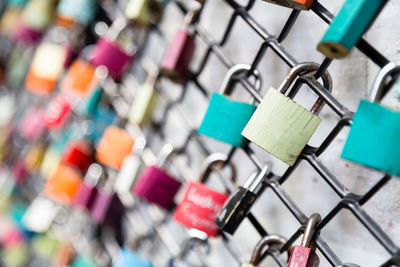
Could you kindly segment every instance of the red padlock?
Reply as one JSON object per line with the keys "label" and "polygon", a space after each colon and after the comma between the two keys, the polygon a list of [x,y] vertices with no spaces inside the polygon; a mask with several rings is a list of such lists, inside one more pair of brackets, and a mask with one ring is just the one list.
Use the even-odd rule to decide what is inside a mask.
{"label": "red padlock", "polygon": [[158,206],[167,210],[174,208],[174,199],[176,194],[181,186],[182,183],[168,173],[167,173],[165,169],[170,162],[169,161],[174,154],[172,146],[170,144],[166,144],[163,148],[161,152],[163,160],[160,162],[159,166],[149,166],[145,168],[140,177],[138,181],[135,185],[133,190],[136,195],[146,200],[151,203],[158,205]]}
{"label": "red padlock", "polygon": [[44,116],[44,120],[45,124],[48,129],[54,129],[61,128],[65,123],[69,117],[71,113],[71,106],[67,98],[60,94],[54,97],[47,108]]}
{"label": "red padlock", "polygon": [[306,226],[300,246],[295,246],[292,251],[289,261],[288,267],[318,267],[320,261],[313,247],[313,239],[315,231],[317,225],[321,219],[321,215],[315,213],[310,216],[307,222]]}
{"label": "red padlock", "polygon": [[161,66],[161,74],[168,77],[174,81],[180,83],[184,83],[187,78],[188,67],[191,60],[193,56],[195,49],[195,37],[193,31],[190,27],[197,15],[197,10],[190,10],[185,17],[185,27],[181,29],[176,33],[168,47],[163,59]]}
{"label": "red padlock", "polygon": [[109,73],[115,80],[119,80],[123,74],[127,69],[133,60],[135,52],[134,48],[126,49],[121,46],[117,41],[117,39],[121,32],[126,28],[127,24],[126,19],[117,19],[113,23],[105,37],[102,37],[97,43],[91,54],[90,59],[90,63],[96,66],[102,65],[106,67]]}
{"label": "red padlock", "polygon": [[[199,180],[201,182],[189,182],[182,200],[178,205],[173,217],[174,220],[189,228],[194,228],[204,232],[210,237],[214,237],[218,235],[219,229],[214,222],[217,215],[222,208],[225,202],[229,197],[229,195],[214,190],[204,184],[217,165],[221,168],[225,164],[228,157],[225,154],[215,153],[209,156],[205,161],[203,165]],[[230,161],[229,164],[232,174],[231,178],[234,183],[236,177],[236,168]]]}
{"label": "red padlock", "polygon": [[87,141],[83,140],[76,140],[78,141],[73,141],[69,143],[64,153],[63,152],[62,160],[63,162],[76,167],[82,171],[82,174],[86,172],[89,166],[93,161],[94,152],[92,146]]}

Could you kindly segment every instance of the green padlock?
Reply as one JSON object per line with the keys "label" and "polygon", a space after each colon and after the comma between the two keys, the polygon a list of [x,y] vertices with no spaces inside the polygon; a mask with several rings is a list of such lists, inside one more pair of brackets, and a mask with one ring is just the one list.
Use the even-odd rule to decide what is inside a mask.
{"label": "green padlock", "polygon": [[[256,109],[256,106],[251,104],[241,102],[234,100],[228,96],[232,91],[232,82],[234,77],[239,74],[247,72],[251,69],[251,66],[246,64],[239,64],[234,66],[228,71],[218,92],[212,94],[209,105],[203,120],[198,130],[198,133],[208,136],[229,144],[235,147],[242,147],[246,146],[248,142],[241,134],[245,126]],[[257,79],[256,86],[258,91],[262,86],[261,78],[257,69],[254,73]]]}
{"label": "green padlock", "polygon": [[340,11],[331,24],[318,46],[317,49],[329,58],[341,58],[347,56],[352,48],[354,47],[368,29],[384,6],[387,2],[387,0],[346,0],[346,1]]}
{"label": "green padlock", "polygon": [[375,101],[380,101],[383,97],[382,91],[385,89],[385,83],[390,75],[400,73],[400,66],[396,66],[394,63],[388,63],[381,71],[377,77],[370,97],[370,101],[366,100],[361,100],[359,107],[353,118],[353,122],[341,156],[346,159],[366,166],[378,170],[394,175],[400,176],[400,141],[398,134],[400,131],[400,111],[387,108],[380,105]]}
{"label": "green padlock", "polygon": [[[285,79],[277,90],[271,87],[265,96],[241,134],[274,156],[278,158],[292,167],[302,151],[322,120],[317,115],[323,105],[322,99],[318,99],[311,109],[311,111],[309,111],[288,97],[284,95],[297,76],[311,73],[317,71],[319,65],[315,63],[301,63],[290,70]],[[325,88],[330,91],[332,87],[332,79],[327,71],[322,76]]]}
{"label": "green padlock", "polygon": [[137,25],[146,27],[150,25],[154,21],[158,21],[161,17],[163,9],[163,4],[156,0],[130,0],[126,6],[125,13],[126,17]]}
{"label": "green padlock", "polygon": [[154,112],[158,104],[160,99],[160,95],[156,90],[155,86],[158,79],[158,69],[149,73],[145,82],[139,89],[135,97],[130,110],[128,117],[129,122],[135,124],[142,126],[150,124],[152,121]]}

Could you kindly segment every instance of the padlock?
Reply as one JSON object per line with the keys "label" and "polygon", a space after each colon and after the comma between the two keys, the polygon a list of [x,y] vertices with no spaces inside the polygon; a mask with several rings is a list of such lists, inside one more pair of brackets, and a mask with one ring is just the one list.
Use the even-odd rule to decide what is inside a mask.
{"label": "padlock", "polygon": [[78,254],[78,255],[74,260],[71,265],[71,267],[99,267],[99,266],[96,262],[94,258],[93,258],[89,255]]}
{"label": "padlock", "polygon": [[158,21],[161,17],[163,9],[163,5],[160,1],[154,0],[130,0],[127,5],[125,11],[125,16],[135,24],[140,26],[147,27],[153,22]]}
{"label": "padlock", "polygon": [[21,185],[21,184],[25,183],[26,179],[27,179],[29,174],[29,170],[25,163],[22,159],[18,159],[14,164],[11,170],[13,177],[14,178],[17,185]]}
{"label": "padlock", "polygon": [[[130,47],[124,48],[117,42],[118,36],[119,38],[121,32],[126,29],[127,25],[127,21],[121,18],[115,20],[106,34],[97,43],[90,56],[90,63],[96,66],[102,65],[106,67],[109,73],[115,80],[119,80],[130,64],[133,60],[135,53],[135,47]],[[130,46],[133,43],[129,42]]]}
{"label": "padlock", "polygon": [[76,207],[86,209],[90,211],[92,208],[98,192],[96,186],[103,175],[103,170],[101,166],[96,163],[92,163],[89,167],[82,182],[79,187],[74,197],[73,203]]}
{"label": "padlock", "polygon": [[[216,166],[220,167],[227,163],[227,157],[225,154],[215,153],[207,157],[201,169],[199,177],[199,182],[194,182],[192,181],[188,183],[182,200],[178,205],[173,216],[174,220],[183,225],[189,228],[193,228],[205,232],[208,236],[213,237],[217,236],[219,234],[219,230],[217,226],[214,222],[218,213],[222,208],[229,196],[225,193],[221,193],[212,189],[204,184],[208,179],[210,175]],[[229,163],[232,173],[231,181],[235,181],[236,177],[236,168],[230,161]]]}
{"label": "padlock", "polygon": [[62,204],[70,204],[74,197],[76,192],[79,187],[82,180],[82,176],[78,170],[66,164],[60,163],[56,170],[54,172],[48,179],[45,186],[45,192],[48,197],[53,200]]}
{"label": "padlock", "polygon": [[[40,195],[33,199],[30,203],[28,207],[21,220],[24,227],[28,230],[32,232],[39,233],[43,233],[48,231],[57,215],[59,211],[59,206],[55,203],[42,195]],[[33,245],[34,245],[34,240],[32,240]],[[43,236],[42,234],[37,236]],[[50,248],[47,249],[50,251]]]}
{"label": "padlock", "polygon": [[187,79],[188,72],[188,68],[195,51],[195,37],[191,26],[194,22],[197,17],[198,9],[192,9],[186,14],[184,24],[184,28],[177,31],[177,32],[170,43],[167,49],[161,64],[161,74],[171,79],[176,82],[180,83],[184,83]]}
{"label": "padlock", "polygon": [[43,110],[39,107],[29,107],[24,113],[18,125],[18,131],[21,136],[22,137],[26,140],[31,142],[36,140],[41,136],[45,129],[44,117],[45,111]]}
{"label": "padlock", "polygon": [[47,128],[51,130],[55,129],[59,129],[63,127],[71,114],[71,106],[69,100],[64,96],[60,94],[57,95],[53,97],[53,98],[49,104],[44,115],[44,121]]}
{"label": "padlock", "polygon": [[28,72],[25,82],[25,86],[27,90],[33,93],[40,95],[47,95],[51,93],[55,88],[59,78],[60,78],[64,68],[64,64],[66,57],[66,53],[65,49],[62,45],[48,42],[40,44],[37,49],[33,58],[32,63]]}
{"label": "padlock", "polygon": [[216,218],[215,223],[222,231],[233,235],[244,219],[248,214],[251,208],[257,199],[259,194],[263,187],[263,183],[271,171],[272,165],[271,163],[268,163],[261,171],[253,173],[243,186],[239,186],[238,190],[235,193],[231,194],[230,198],[226,201],[224,206]]}
{"label": "padlock", "polygon": [[114,111],[108,108],[102,107],[103,106],[98,106],[94,111],[91,118],[93,123],[94,128],[93,130],[88,137],[93,143],[97,144],[101,139],[106,129],[112,125],[117,121],[117,117]]}
{"label": "padlock", "polygon": [[330,25],[330,26],[317,47],[319,51],[329,58],[342,58],[348,55],[351,50],[357,43],[372,24],[375,19],[388,1],[384,0],[368,1],[370,0],[346,0],[346,1],[339,12]]}
{"label": "padlock", "polygon": [[[284,246],[287,241],[287,239],[282,236],[278,235],[268,235],[264,237],[257,243],[255,248],[252,254],[250,262],[246,263],[246,262],[240,264],[241,267],[255,267],[259,265],[264,251],[269,250],[273,250],[278,251]],[[288,250],[288,254],[289,256],[289,252]]]}
{"label": "padlock", "polygon": [[56,149],[54,145],[50,145],[46,150],[45,155],[44,153],[43,159],[41,163],[39,171],[43,178],[44,177],[49,177],[55,170],[59,164],[61,160],[61,153]]}
{"label": "padlock", "polygon": [[353,118],[353,122],[341,156],[343,158],[366,166],[378,170],[400,177],[400,158],[398,154],[400,147],[400,143],[397,137],[397,129],[400,119],[400,112],[383,106],[378,103],[383,97],[383,93],[387,79],[391,75],[400,74],[400,67],[391,62],[383,68],[377,77],[373,87],[369,101],[367,100],[361,100],[358,108]]}
{"label": "padlock", "polygon": [[51,23],[53,19],[56,7],[58,0],[30,0],[26,5],[23,11],[22,18],[22,23],[28,27],[40,31],[44,31]]}
{"label": "padlock", "polygon": [[27,169],[31,172],[35,172],[39,167],[43,159],[45,151],[46,151],[47,145],[46,143],[34,143],[28,150],[24,158],[24,162]]}
{"label": "padlock", "polygon": [[10,5],[8,4],[7,8],[1,16],[0,21],[0,34],[9,37],[11,36],[18,26],[21,16],[23,5]]}
{"label": "padlock", "polygon": [[189,253],[195,248],[200,248],[200,246],[205,249],[204,254],[208,255],[211,249],[210,243],[208,241],[208,236],[203,232],[193,229],[189,231],[189,238],[186,239],[183,244],[178,255],[176,257],[172,257],[168,262],[166,267],[196,267],[205,266],[203,265],[194,264],[190,263],[187,259],[189,257]]}
{"label": "padlock", "polygon": [[98,4],[96,0],[77,0],[73,1],[67,0],[60,0],[59,5],[58,3],[57,10],[58,20],[62,20],[68,24],[73,24],[78,23],[83,26],[86,26],[93,21],[96,15]]}
{"label": "padlock", "polygon": [[[90,117],[94,116],[96,112],[103,94],[103,89],[99,86],[97,86],[92,92],[88,93],[80,107],[78,112],[84,116]],[[112,122],[108,123],[112,125]],[[114,115],[113,118],[115,117]]]}
{"label": "padlock", "polygon": [[146,167],[140,176],[133,189],[133,191],[137,196],[146,200],[147,201],[167,210],[172,210],[175,206],[174,200],[175,196],[182,184],[182,182],[174,177],[165,170],[170,163],[170,159],[175,155],[173,148],[170,144],[165,144],[161,152],[163,160],[159,162],[159,166],[154,165]]}
{"label": "padlock", "polygon": [[62,242],[64,243],[61,243],[53,260],[53,266],[70,266],[74,258],[75,258],[76,252],[74,248],[71,244],[67,242]]}
{"label": "padlock", "polygon": [[63,91],[71,94],[80,98],[84,98],[88,96],[99,84],[99,80],[95,74],[96,68],[90,64],[81,59],[76,59],[71,65],[62,82],[61,87]]}
{"label": "padlock", "polygon": [[90,211],[90,216],[94,223],[108,226],[116,230],[116,231],[120,231],[121,228],[122,218],[125,212],[125,208],[123,204],[118,195],[109,188],[105,187],[98,190],[92,209]]}
{"label": "padlock", "polygon": [[128,248],[124,247],[122,248],[121,248],[117,257],[114,263],[113,262],[113,267],[133,267],[131,266],[140,267],[154,267],[152,263],[148,260],[141,257],[137,254]]}
{"label": "padlock", "polygon": [[295,246],[293,249],[289,260],[288,267],[318,267],[320,262],[318,257],[314,249],[312,248],[313,244],[313,240],[317,224],[320,222],[321,218],[319,214],[315,213],[310,216],[307,222],[301,242],[299,246]]}
{"label": "padlock", "polygon": [[68,144],[65,151],[62,156],[62,161],[67,164],[74,166],[79,169],[82,173],[86,173],[87,170],[89,166],[93,161],[93,149],[91,145],[87,141],[83,140],[76,140],[78,141],[73,141]]}
{"label": "padlock", "polygon": [[149,73],[147,78],[144,84],[140,86],[135,96],[128,117],[130,123],[136,124],[141,126],[150,124],[152,121],[154,112],[159,102],[160,97],[158,92],[156,91],[155,86],[156,82],[158,78],[158,69],[157,71]]}
{"label": "padlock", "polygon": [[118,174],[114,185],[114,189],[117,193],[121,195],[130,194],[132,187],[138,176],[141,172],[144,164],[141,158],[141,155],[146,145],[146,141],[143,137],[139,137],[135,139],[134,146],[130,155],[126,156],[124,160],[121,168]]}
{"label": "padlock", "polygon": [[30,45],[34,45],[40,41],[43,35],[43,33],[42,32],[23,24],[19,24],[16,28],[14,33],[13,34],[12,39],[16,42],[21,44]]}
{"label": "padlock", "polygon": [[[234,100],[228,96],[232,90],[232,80],[237,75],[249,71],[252,66],[244,64],[239,64],[232,67],[227,73],[218,92],[212,94],[208,108],[201,124],[198,130],[198,133],[211,137],[229,144],[236,147],[244,147],[249,143],[241,134],[248,121],[256,109],[255,105],[245,103]],[[257,78],[256,86],[258,90],[262,87],[261,78],[258,71],[254,71]]]}
{"label": "padlock", "polygon": [[264,0],[264,1],[279,5],[286,7],[295,9],[300,10],[309,10],[311,7],[314,1],[315,0]]}
{"label": "padlock", "polygon": [[[323,100],[319,98],[309,111],[288,97],[284,95],[297,76],[317,71],[320,65],[313,63],[302,63],[291,69],[278,90],[271,87],[256,110],[243,131],[242,135],[285,163],[291,166],[293,166],[302,151],[322,120],[317,115],[323,105]],[[332,82],[329,73],[325,72],[323,75],[324,85],[327,90],[331,92]]]}
{"label": "padlock", "polygon": [[130,154],[132,150],[134,143],[134,139],[124,130],[115,126],[109,126],[104,132],[103,136],[99,143],[97,147],[96,154],[96,159],[101,163],[109,167],[116,169],[120,169],[122,165],[124,158]]}

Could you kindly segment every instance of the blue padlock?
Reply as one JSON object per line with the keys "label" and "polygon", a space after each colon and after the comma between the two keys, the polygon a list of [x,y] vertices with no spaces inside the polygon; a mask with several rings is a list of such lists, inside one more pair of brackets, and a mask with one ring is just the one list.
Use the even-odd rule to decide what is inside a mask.
{"label": "blue padlock", "polygon": [[57,7],[57,11],[58,15],[77,22],[82,25],[85,26],[92,22],[94,20],[98,6],[97,1],[95,0],[61,0]]}
{"label": "blue padlock", "polygon": [[127,248],[121,248],[119,252],[118,256],[116,260],[113,264],[113,267],[154,267],[152,263],[148,260],[142,258],[137,254],[131,250]]}
{"label": "blue padlock", "polygon": [[93,141],[96,145],[98,142],[101,138],[105,129],[110,125],[114,124],[116,122],[117,118],[115,112],[109,109],[99,106],[95,111],[92,117],[93,124],[94,128],[92,132],[89,137],[91,141]]}
{"label": "blue padlock", "polygon": [[[235,75],[250,71],[251,65],[239,64],[234,66],[228,71],[218,92],[212,94],[209,105],[201,125],[198,130],[198,133],[208,136],[229,144],[235,147],[243,147],[247,145],[248,141],[241,133],[256,109],[256,106],[251,104],[241,102],[234,100],[228,96],[232,90],[232,81]],[[258,71],[256,70],[253,72],[257,79],[256,88],[258,91],[262,86],[261,78]]]}
{"label": "blue padlock", "polygon": [[381,71],[377,77],[369,100],[361,100],[358,109],[353,118],[353,123],[342,153],[342,158],[346,159],[389,174],[400,176],[400,141],[398,134],[400,131],[400,111],[390,109],[379,104],[375,101],[379,101],[384,97],[383,93],[387,79],[391,75],[400,73],[400,66],[397,66],[393,63],[389,63]]}

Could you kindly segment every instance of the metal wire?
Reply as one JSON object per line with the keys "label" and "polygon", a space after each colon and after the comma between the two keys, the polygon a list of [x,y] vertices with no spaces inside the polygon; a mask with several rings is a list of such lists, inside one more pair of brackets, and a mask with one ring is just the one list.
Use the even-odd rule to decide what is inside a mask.
{"label": "metal wire", "polygon": [[[343,105],[327,91],[318,79],[329,67],[332,60],[326,58],[320,65],[319,70],[313,75],[301,76],[295,86],[306,84],[339,116],[338,122],[319,147],[306,146],[296,163],[281,176],[271,174],[265,183],[265,187],[271,189],[264,192],[274,193],[282,202],[301,225],[282,248],[281,253],[285,252],[303,232],[307,217],[282,187],[283,183],[290,178],[291,174],[295,171],[301,161],[306,161],[320,176],[341,199],[337,204],[322,220],[317,227],[318,232],[322,231],[326,226],[341,210],[346,209],[350,211],[382,246],[392,256],[379,266],[400,266],[400,250],[391,239],[365,211],[362,206],[384,186],[392,178],[388,175],[384,175],[365,195],[357,195],[349,191],[318,158],[329,146],[344,127],[351,125],[353,113]],[[204,70],[211,55],[215,56],[225,67],[229,68],[235,64],[232,60],[223,53],[221,49],[227,42],[236,22],[240,19],[249,26],[249,28],[259,35],[263,40],[257,53],[251,64],[248,76],[255,70],[268,50],[272,50],[277,56],[291,68],[299,63],[284,47],[282,43],[291,30],[301,11],[292,11],[283,28],[278,36],[273,36],[248,13],[254,6],[255,0],[249,0],[247,5],[243,6],[232,0],[224,0],[233,10],[229,22],[219,42],[214,42],[208,33],[199,25],[195,25],[195,34],[206,46],[206,50],[201,59],[198,69],[190,72],[189,82],[193,83],[205,96],[209,97],[208,92],[198,79]],[[362,53],[382,69],[390,61],[362,38],[356,46]],[[339,265],[343,263],[340,259],[318,233],[313,240],[321,253],[332,266]],[[311,10],[326,23],[330,23],[334,16],[320,3],[315,0]],[[262,97],[243,77],[238,80],[256,101],[260,102]],[[263,167],[262,160],[255,155],[252,149],[249,147],[243,150],[258,169]],[[252,213],[248,218],[258,232],[262,236],[268,233],[261,225]],[[210,153],[203,141],[196,135],[196,139],[206,154]],[[176,3],[183,13],[187,11],[182,4]],[[238,150],[233,148],[229,154],[231,158]],[[227,179],[225,183],[231,183]],[[266,252],[264,257],[268,256]]]}

